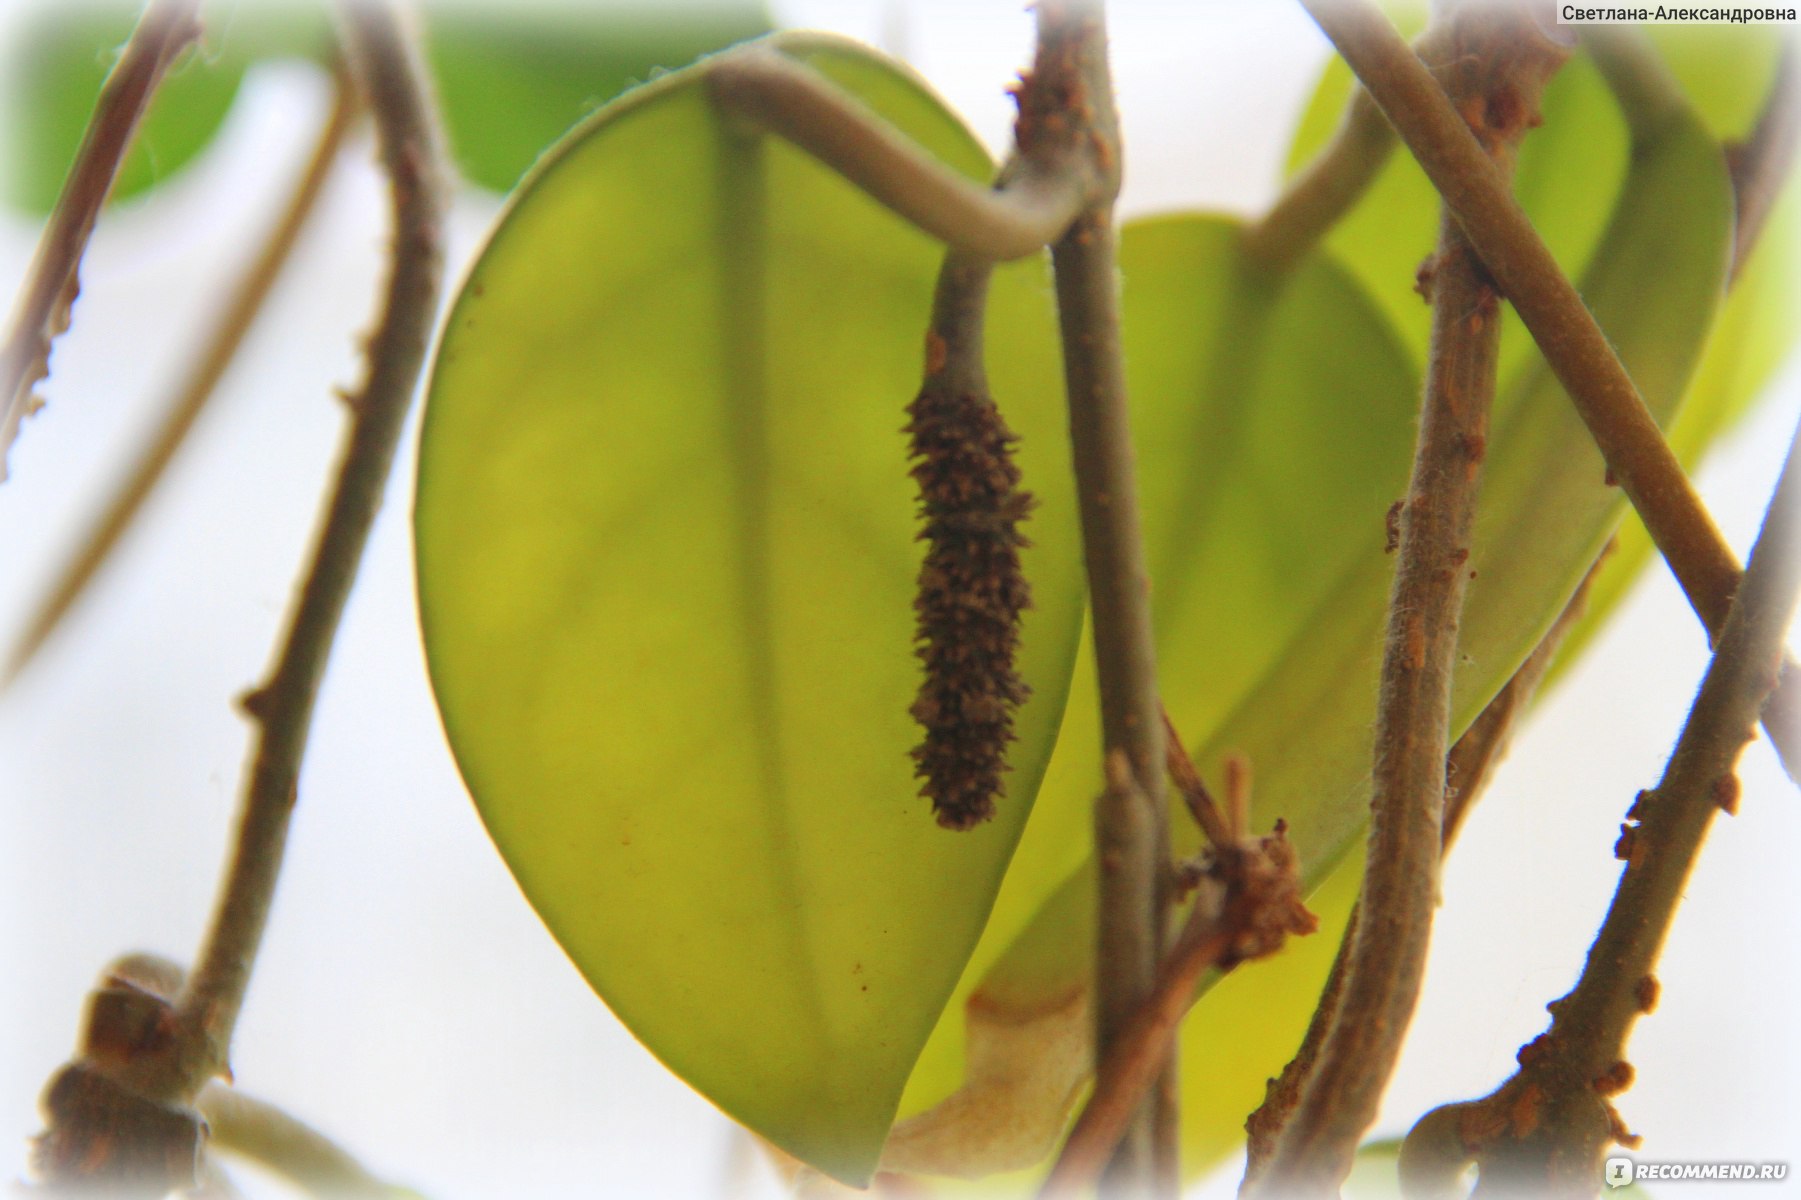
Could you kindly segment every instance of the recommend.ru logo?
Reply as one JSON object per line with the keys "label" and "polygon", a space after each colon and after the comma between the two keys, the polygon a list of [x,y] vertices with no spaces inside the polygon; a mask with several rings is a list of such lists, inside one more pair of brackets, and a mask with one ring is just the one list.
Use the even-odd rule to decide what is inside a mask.
{"label": "recommend.ru logo", "polygon": [[1779,1182],[1787,1177],[1788,1163],[1708,1162],[1641,1162],[1622,1156],[1607,1158],[1604,1168],[1604,1181],[1610,1189],[1624,1187],[1634,1182],[1661,1181],[1708,1181]]}

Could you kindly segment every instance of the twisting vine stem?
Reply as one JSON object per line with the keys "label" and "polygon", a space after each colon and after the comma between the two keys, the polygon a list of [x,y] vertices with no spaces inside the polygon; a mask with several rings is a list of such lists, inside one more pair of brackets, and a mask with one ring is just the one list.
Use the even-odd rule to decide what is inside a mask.
{"label": "twisting vine stem", "polygon": [[24,419],[31,411],[35,386],[48,374],[52,341],[67,327],[79,286],[79,267],[86,245],[140,120],[164,72],[177,55],[199,36],[198,0],[156,0],[148,6],[103,87],[74,162],[41,237],[0,354],[0,482],[6,478],[6,457]]}
{"label": "twisting vine stem", "polygon": [[971,259],[993,261],[1014,259],[1038,252],[1066,229],[1097,187],[1096,175],[1078,145],[1057,138],[1018,158],[997,189],[986,188],[949,169],[872,112],[813,71],[775,51],[754,47],[722,55],[708,65],[708,83],[715,102],[809,153],[909,222]]}
{"label": "twisting vine stem", "polygon": [[1306,255],[1365,193],[1387,163],[1396,144],[1393,131],[1365,89],[1356,86],[1330,142],[1301,171],[1267,213],[1244,231],[1244,247],[1249,256],[1279,270],[1287,267]]}
{"label": "twisting vine stem", "polygon": [[[1338,1008],[1264,1174],[1251,1185],[1254,1195],[1335,1196],[1360,1138],[1374,1119],[1417,999],[1429,940],[1441,849],[1452,683],[1474,515],[1496,375],[1500,328],[1499,295],[1455,220],[1446,210],[1430,276],[1433,306],[1432,342],[1418,445],[1404,510],[1383,657],[1376,727],[1369,846],[1356,931],[1344,969]],[[1504,176],[1511,168],[1513,152],[1535,116],[1539,91],[1563,57],[1521,12],[1461,3],[1446,7],[1436,18],[1449,23],[1452,96]]]}
{"label": "twisting vine stem", "polygon": [[49,1125],[33,1157],[47,1184],[78,1189],[104,1185],[124,1196],[158,1197],[192,1187],[208,1170],[202,1158],[205,1124],[195,1105],[213,1078],[228,1074],[229,1049],[281,866],[302,755],[320,679],[380,501],[430,338],[442,274],[446,179],[435,113],[412,43],[390,8],[373,0],[344,0],[340,10],[344,55],[374,121],[379,157],[390,182],[394,221],[391,266],[377,328],[367,343],[367,378],[350,401],[351,420],[315,544],[269,682],[245,699],[258,735],[219,901],[192,974],[146,956],[128,956],[108,969],[92,999],[78,1057],[55,1074],[44,1096]]}

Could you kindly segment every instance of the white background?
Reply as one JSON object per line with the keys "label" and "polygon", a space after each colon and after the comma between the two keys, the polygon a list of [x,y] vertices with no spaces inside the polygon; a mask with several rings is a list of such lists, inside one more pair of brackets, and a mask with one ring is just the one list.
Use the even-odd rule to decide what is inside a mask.
{"label": "white background", "polygon": [[[402,462],[353,598],[319,708],[285,879],[236,1047],[239,1082],[325,1127],[381,1170],[438,1198],[719,1195],[727,1189],[730,1125],[645,1053],[594,998],[528,909],[487,840],[444,749],[423,674],[413,617],[406,519],[411,462]],[[207,914],[237,791],[246,734],[229,701],[263,672],[341,423],[329,387],[355,379],[351,340],[370,312],[385,206],[365,153],[353,153],[208,418],[78,617],[0,704],[0,1180],[20,1176],[38,1088],[68,1052],[83,995],[100,965],[127,948],[190,957]],[[1619,874],[1609,849],[1632,792],[1655,782],[1705,663],[1703,637],[1665,571],[1654,568],[1577,674],[1545,703],[1474,817],[1448,870],[1426,994],[1378,1132],[1399,1133],[1429,1105],[1482,1094],[1510,1072],[1514,1049],[1544,1026],[1543,1003],[1567,990]],[[146,428],[217,293],[273,213],[326,105],[322,79],[286,65],[257,75],[212,152],[146,202],[109,213],[89,257],[74,332],[59,343],[48,411],[28,424],[0,496],[0,630],[14,629]],[[1632,1039],[1639,1084],[1619,1101],[1651,1159],[1801,1160],[1801,1044],[1792,1015],[1801,978],[1801,802],[1761,743],[1745,756],[1742,815],[1715,828],[1665,957],[1663,1004]],[[1121,0],[1113,5],[1114,55],[1129,156],[1127,214],[1181,205],[1253,213],[1272,196],[1285,136],[1326,50],[1298,8],[1277,0]],[[829,27],[882,43],[910,58],[998,149],[1011,113],[1001,88],[1027,59],[1031,23],[1014,0],[892,4],[800,0],[776,5],[783,23]],[[1699,483],[1733,546],[1746,551],[1799,408],[1801,381],[1792,368],[1758,411],[1709,461]],[[19,214],[0,210],[0,293],[21,276],[37,231]],[[474,249],[498,202],[468,195],[457,209],[458,262]],[[0,0],[0,44],[7,44],[21,0]],[[1700,1195],[1705,1185],[1664,1183],[1658,1196]],[[1797,1194],[1793,1184],[1746,1186],[1746,1195]],[[1229,1196],[1236,1172],[1226,1171],[1204,1193]]]}

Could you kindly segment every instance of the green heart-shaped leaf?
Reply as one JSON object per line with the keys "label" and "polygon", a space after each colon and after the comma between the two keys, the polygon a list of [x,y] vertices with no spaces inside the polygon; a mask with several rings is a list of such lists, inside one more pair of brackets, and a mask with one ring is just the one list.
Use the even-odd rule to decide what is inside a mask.
{"label": "green heart-shaped leaf", "polygon": [[[1021,668],[1035,695],[1019,714],[1009,796],[997,820],[966,835],[938,829],[912,778],[913,592],[921,554],[901,422],[920,377],[920,347],[941,249],[801,153],[720,116],[707,96],[704,63],[628,94],[571,135],[523,184],[455,304],[436,363],[425,418],[416,514],[421,611],[432,680],[456,757],[491,833],[532,903],[599,994],[651,1050],[724,1109],[786,1150],[846,1181],[867,1178],[912,1064],[976,941],[1048,759],[1071,670],[1082,600],[1058,361],[1042,262],[997,271],[989,307],[990,376],[1037,504],[1025,566],[1036,602],[1025,626]],[[834,40],[783,38],[774,43],[820,70],[955,168],[982,179],[995,169],[977,143],[917,80],[868,51]]]}

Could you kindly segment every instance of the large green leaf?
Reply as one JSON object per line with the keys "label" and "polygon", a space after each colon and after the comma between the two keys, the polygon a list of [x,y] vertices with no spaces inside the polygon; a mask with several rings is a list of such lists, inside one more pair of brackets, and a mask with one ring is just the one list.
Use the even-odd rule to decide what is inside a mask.
{"label": "large green leaf", "polygon": [[[1168,253],[1134,264],[1127,238],[1127,316],[1159,627],[1160,677],[1167,705],[1208,773],[1228,751],[1244,751],[1256,766],[1258,821],[1287,817],[1311,880],[1319,881],[1359,831],[1365,818],[1380,639],[1390,566],[1380,547],[1380,507],[1315,462],[1317,454],[1371,455],[1364,476],[1383,497],[1399,496],[1411,436],[1345,399],[1361,372],[1349,357],[1369,339],[1346,331],[1350,303],[1261,343],[1227,322],[1228,364],[1265,351],[1276,359],[1337,358],[1343,367],[1301,399],[1278,427],[1290,453],[1242,479],[1233,465],[1269,401],[1241,386],[1232,418],[1186,439],[1161,433],[1162,409],[1208,411],[1211,377],[1235,369],[1205,355],[1188,364],[1162,344],[1178,331],[1156,315],[1148,328],[1142,315],[1183,311],[1177,296],[1208,268]],[[1454,724],[1461,729],[1512,673],[1558,612],[1621,515],[1619,495],[1604,484],[1602,461],[1554,378],[1536,356],[1497,398],[1462,635]],[[1730,232],[1731,197],[1717,145],[1693,116],[1680,110],[1631,149],[1629,176],[1581,288],[1657,415],[1670,419],[1694,368],[1719,302]],[[1237,1124],[1299,1039],[1302,1006],[1284,1002],[1295,990],[1315,996],[1328,954],[1318,954],[1312,986],[1255,966],[1234,982],[1237,1012],[1289,1013],[1289,1022],[1213,1020],[1213,996],[1203,998],[1185,1032],[1189,1161],[1198,1166],[1238,1136]],[[1034,868],[1080,856],[1072,846],[1093,783],[1058,768],[1098,738],[1079,730],[1088,710],[1079,678],[1052,770],[989,934],[974,961],[993,963],[1039,910],[1067,914],[1064,936],[1045,940],[1064,951],[1061,974],[1034,957],[1034,987],[1068,989],[1088,976],[1093,908],[1068,896],[1092,885],[1080,869],[1048,900],[1014,892]],[[1291,556],[1259,613],[1215,612],[1216,598],[1281,554]],[[959,993],[1020,995],[1003,962]],[[1213,544],[1191,532],[1198,514],[1231,513],[1232,531]],[[1279,529],[1274,522],[1304,501],[1332,515]],[[1357,442],[1335,431],[1350,406],[1372,429]],[[933,1076],[914,1085],[941,1092],[955,1068],[932,1056]],[[1186,496],[1157,482],[1164,472],[1198,482]],[[1349,892],[1326,905],[1328,924],[1342,921]]]}
{"label": "large green leaf", "polygon": [[[941,249],[808,158],[720,116],[706,96],[704,64],[630,93],[574,133],[524,183],[457,300],[437,359],[425,417],[416,516],[421,611],[432,680],[455,755],[492,835],[533,904],[594,988],[652,1051],[725,1110],[797,1156],[853,1182],[868,1176],[910,1068],[976,941],[1048,759],[1073,661],[1082,600],[1058,362],[1042,262],[999,270],[990,302],[990,376],[1038,502],[1025,565],[1037,603],[1025,626],[1022,671],[1036,693],[1020,713],[1011,792],[995,822],[963,835],[938,829],[911,776],[912,596],[920,556],[901,420],[920,379],[919,347]],[[957,169],[984,179],[994,167],[975,141],[919,82],[871,53],[833,40],[786,38],[775,43],[817,67]]]}
{"label": "large green leaf", "polygon": [[[425,46],[456,160],[468,180],[494,190],[508,191],[535,158],[579,119],[630,85],[771,28],[763,0],[720,0],[674,5],[647,0],[616,0],[573,7],[535,3],[500,9],[454,0],[431,0],[423,6]],[[31,212],[46,212],[55,200],[105,75],[136,20],[138,4],[44,5],[31,14],[11,49],[0,104],[8,132],[6,161],[0,165],[8,201]],[[186,57],[159,88],[117,181],[115,199],[137,195],[177,172],[206,147],[222,124],[249,66],[273,58],[329,59],[330,32],[324,7],[283,0],[212,0],[203,8],[204,52]]]}

